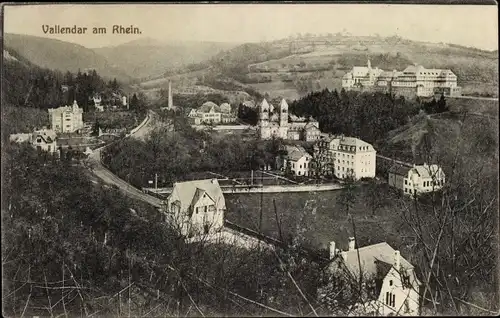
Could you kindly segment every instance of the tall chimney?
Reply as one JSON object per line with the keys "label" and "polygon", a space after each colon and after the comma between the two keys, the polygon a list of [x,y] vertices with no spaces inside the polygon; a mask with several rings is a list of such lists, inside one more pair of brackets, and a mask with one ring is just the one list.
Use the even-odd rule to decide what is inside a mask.
{"label": "tall chimney", "polygon": [[351,251],[355,249],[355,238],[353,237],[349,237],[348,246],[348,250]]}
{"label": "tall chimney", "polygon": [[171,88],[171,80],[169,80],[168,85],[168,109],[172,109],[173,105],[172,91]]}
{"label": "tall chimney", "polygon": [[400,268],[400,251],[398,250],[397,249],[394,253],[394,265],[397,271],[398,270],[399,272]]}
{"label": "tall chimney", "polygon": [[332,241],[331,240],[329,249],[330,255],[330,260],[334,258],[336,254],[335,246],[336,248],[336,246],[334,241]]}

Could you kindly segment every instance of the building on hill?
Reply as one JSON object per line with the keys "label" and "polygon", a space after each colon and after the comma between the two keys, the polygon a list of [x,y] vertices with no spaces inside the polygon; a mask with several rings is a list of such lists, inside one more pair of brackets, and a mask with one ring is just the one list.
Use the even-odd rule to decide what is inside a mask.
{"label": "building on hill", "polygon": [[43,151],[48,152],[53,154],[57,152],[57,137],[55,131],[44,128],[39,130],[35,130],[33,133],[29,133],[15,134],[10,135],[10,141],[18,143],[27,142],[32,145],[32,147],[39,151]]}
{"label": "building on hill", "polygon": [[457,86],[457,77],[450,69],[427,69],[421,65],[410,65],[402,71],[393,70],[392,72],[384,71],[378,68],[372,69],[369,59],[366,67],[354,66],[351,71],[345,74],[342,78],[342,87],[347,90],[362,90],[387,92],[412,98],[416,96],[425,97],[433,96],[437,94],[443,94],[446,96],[461,96],[461,87]]}
{"label": "building on hill", "polygon": [[293,115],[289,116],[288,109],[288,105],[285,99],[282,99],[279,107],[275,107],[271,104],[269,104],[265,98],[259,106],[258,123],[259,138],[264,140],[273,138],[279,138],[287,140],[304,140],[309,141],[318,139],[320,134],[319,127],[319,123],[311,118],[308,120],[301,121],[302,118]]}
{"label": "building on hill", "polygon": [[311,176],[311,163],[312,157],[303,147],[294,145],[295,146],[285,145],[282,149],[286,154],[282,156],[279,156],[276,158],[277,162],[277,168],[280,170],[289,172],[295,176]]}
{"label": "building on hill", "polygon": [[346,137],[342,135],[325,137],[320,134],[320,139],[314,146],[314,156],[316,160],[324,169],[317,172],[321,174],[328,174],[333,173],[338,179],[344,179],[350,176],[357,180],[363,178],[374,178],[376,170],[376,151],[372,145],[360,139],[353,137]]}
{"label": "building on hill", "polygon": [[411,195],[426,193],[439,190],[445,185],[445,175],[441,167],[435,164],[428,165],[425,163],[422,165],[413,165],[413,167],[408,167],[400,165],[395,165],[389,170],[388,183],[391,186],[401,190],[406,194]]}
{"label": "building on hill", "polygon": [[54,109],[48,109],[49,114],[49,118],[51,125],[51,129],[58,133],[71,133],[80,131],[84,127],[83,122],[83,109],[79,107],[75,99],[73,106],[65,106]]}
{"label": "building on hill", "polygon": [[352,236],[349,240],[349,246],[347,251],[341,251],[335,247],[335,242],[330,242],[330,263],[327,269],[327,273],[340,277],[344,281],[349,281],[356,285],[361,279],[363,289],[361,295],[365,296],[351,305],[352,315],[364,315],[387,316],[395,315],[412,316],[418,316],[420,308],[420,288],[422,284],[416,275],[414,266],[400,255],[400,251],[394,249],[388,244],[384,242],[359,248],[355,247],[355,240]]}
{"label": "building on hill", "polygon": [[100,96],[99,95],[95,95],[93,98],[94,105],[97,111],[103,112],[104,110],[104,105],[101,104],[102,100]]}
{"label": "building on hill", "polygon": [[199,180],[175,183],[172,192],[165,202],[165,220],[171,224],[176,225],[183,236],[191,236],[204,233],[205,234],[218,232],[224,225],[224,215],[226,208],[225,200],[221,189],[217,179],[208,179],[206,180]]}

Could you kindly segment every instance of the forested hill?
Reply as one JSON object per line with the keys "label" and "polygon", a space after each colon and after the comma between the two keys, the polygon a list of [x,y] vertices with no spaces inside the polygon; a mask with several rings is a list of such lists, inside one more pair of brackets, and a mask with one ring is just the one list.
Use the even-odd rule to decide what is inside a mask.
{"label": "forested hill", "polygon": [[4,51],[4,68],[2,76],[4,91],[2,95],[2,105],[7,105],[28,107],[44,109],[53,108],[65,105],[72,104],[75,99],[86,112],[93,104],[91,97],[95,94],[104,95],[104,98],[110,96],[114,93],[123,93],[120,82],[115,79],[106,81],[94,70],[87,72],[83,72],[79,71],[75,73],[67,72],[65,73],[55,70],[39,67],[22,57],[16,50],[8,49]]}
{"label": "forested hill", "polygon": [[94,69],[105,78],[110,79],[116,78],[125,82],[132,79],[127,72],[114,65],[105,58],[94,51],[79,45],[54,39],[26,35],[5,33],[4,36],[4,48],[9,51],[14,50],[22,57],[41,67],[47,68],[64,72],[68,71],[75,72],[79,70]]}

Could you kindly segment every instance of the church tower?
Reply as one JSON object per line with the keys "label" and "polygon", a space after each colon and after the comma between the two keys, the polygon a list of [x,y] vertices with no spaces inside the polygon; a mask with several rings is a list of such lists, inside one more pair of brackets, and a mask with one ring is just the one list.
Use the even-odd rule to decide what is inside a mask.
{"label": "church tower", "polygon": [[263,100],[259,106],[259,121],[258,125],[261,126],[268,126],[269,122],[269,115],[270,107],[266,99],[263,99]]}
{"label": "church tower", "polygon": [[287,126],[288,126],[288,105],[285,99],[282,99],[281,103],[280,104],[280,120],[279,125],[284,127]]}
{"label": "church tower", "polygon": [[288,105],[285,99],[282,99],[279,108],[280,109],[279,124],[280,137],[283,139],[287,139],[289,125],[288,118]]}

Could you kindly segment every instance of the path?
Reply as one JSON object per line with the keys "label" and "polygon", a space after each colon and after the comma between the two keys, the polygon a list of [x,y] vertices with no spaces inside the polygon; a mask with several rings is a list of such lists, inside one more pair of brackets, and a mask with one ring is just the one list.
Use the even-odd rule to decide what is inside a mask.
{"label": "path", "polygon": [[[101,161],[101,150],[116,142],[115,142],[99,148],[95,149],[88,159],[88,160],[94,164],[92,171],[94,174],[106,183],[115,185],[130,197],[141,200],[158,208],[162,205],[162,200],[150,195],[144,193],[140,190],[134,187],[114,174],[104,166]],[[146,136],[152,125],[151,121],[152,117],[156,115],[151,110],[146,117],[147,120],[133,133],[127,136],[136,137],[137,134],[141,137]]]}

